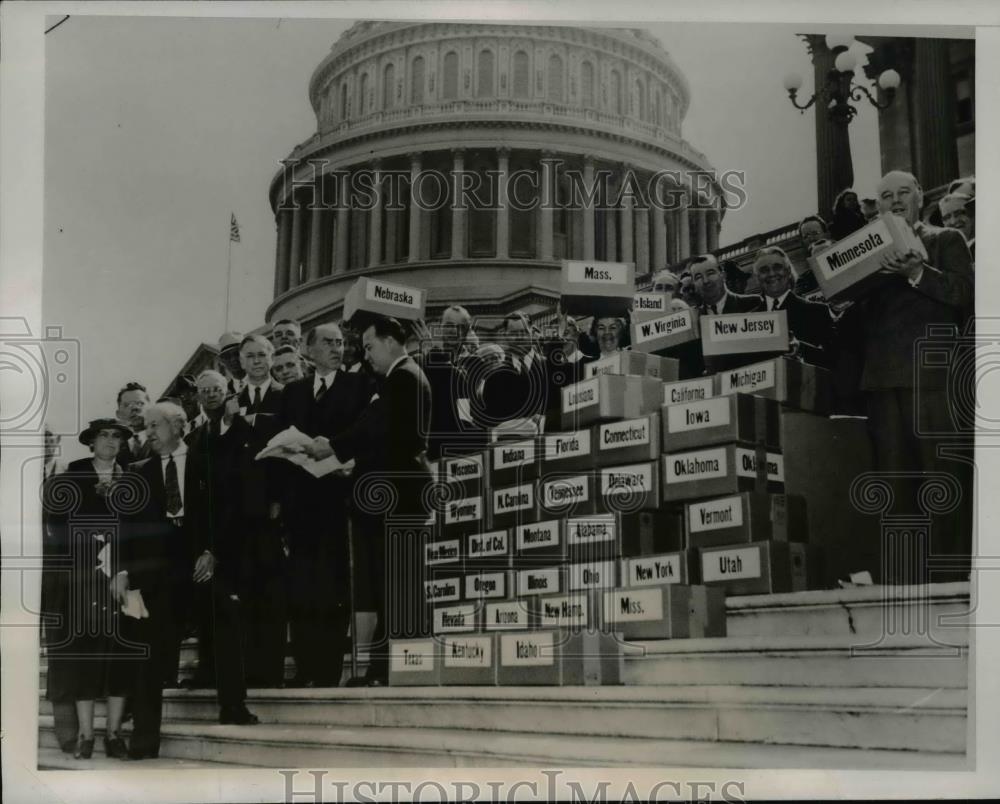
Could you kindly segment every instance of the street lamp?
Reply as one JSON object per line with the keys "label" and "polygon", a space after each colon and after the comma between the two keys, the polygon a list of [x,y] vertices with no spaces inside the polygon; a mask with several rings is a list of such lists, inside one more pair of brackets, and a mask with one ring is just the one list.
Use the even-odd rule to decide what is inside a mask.
{"label": "street lamp", "polygon": [[873,107],[881,110],[888,107],[893,101],[901,80],[899,73],[891,68],[878,75],[877,84],[885,93],[885,101],[881,104],[869,88],[853,81],[858,59],[849,49],[854,40],[845,34],[826,35],[825,42],[834,57],[834,65],[827,73],[825,82],[803,106],[797,101],[797,93],[802,84],[801,76],[793,72],[784,77],[784,86],[793,105],[803,113],[820,99],[826,103],[830,121],[847,126],[859,111],[850,101],[858,102],[866,97]]}

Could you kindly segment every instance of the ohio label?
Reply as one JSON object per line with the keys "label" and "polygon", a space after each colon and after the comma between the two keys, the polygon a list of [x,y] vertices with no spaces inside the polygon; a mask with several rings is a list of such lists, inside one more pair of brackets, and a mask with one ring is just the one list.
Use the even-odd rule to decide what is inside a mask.
{"label": "ohio label", "polygon": [[580,382],[562,389],[562,409],[565,414],[587,407],[598,404],[600,397],[600,376]]}
{"label": "ohio label", "polygon": [[439,607],[434,610],[434,625],[435,633],[445,633],[453,631],[465,631],[474,630],[476,623],[475,617],[476,609],[474,604],[449,607]]}
{"label": "ohio label", "polygon": [[782,334],[783,330],[781,323],[780,311],[772,312],[721,315],[706,319],[702,329],[707,330],[710,342],[725,343],[775,337]]}
{"label": "ohio label", "polygon": [[485,630],[528,629],[528,613],[526,603],[520,600],[514,600],[487,604],[485,612]]}
{"label": "ohio label", "polygon": [[425,594],[425,600],[436,603],[456,601],[460,599],[460,579],[456,577],[454,578],[447,578],[430,580],[424,582]]}
{"label": "ohio label", "polygon": [[473,455],[447,459],[445,463],[445,482],[454,482],[478,479],[483,478],[483,455]]}
{"label": "ohio label", "polygon": [[673,433],[683,432],[712,427],[726,426],[730,424],[730,407],[731,403],[729,398],[713,398],[704,402],[673,405],[667,409],[668,432]]}
{"label": "ohio label", "polygon": [[500,661],[503,666],[550,666],[554,664],[555,657],[553,633],[535,633],[528,635],[503,635],[499,636],[500,644]]}
{"label": "ohio label", "polygon": [[681,569],[681,555],[677,553],[628,559],[623,560],[623,583],[631,587],[654,586],[673,583],[680,583],[682,578]]}
{"label": "ohio label", "polygon": [[[757,471],[756,455],[754,451],[736,447],[735,453],[736,471],[739,476],[756,477]],[[767,465],[767,479],[772,482],[784,482],[783,463],[783,456],[773,453],[767,453],[766,457]]]}
{"label": "ohio label", "polygon": [[775,387],[776,365],[775,361],[766,361],[733,370],[720,373],[721,383],[720,390],[723,395],[738,392],[750,393]]}
{"label": "ohio label", "polygon": [[538,570],[523,570],[518,573],[517,595],[531,595],[555,593],[561,592],[559,567],[552,567]]}
{"label": "ohio label", "polygon": [[467,539],[469,559],[506,555],[509,551],[509,539],[507,530],[499,530],[486,533],[469,535]]}
{"label": "ohio label", "polygon": [[569,433],[559,433],[546,436],[544,444],[544,460],[553,461],[591,455],[591,431],[587,429]]}
{"label": "ohio label", "polygon": [[702,577],[704,582],[712,582],[739,579],[760,578],[761,574],[760,553],[759,547],[752,547],[736,548],[729,550],[708,552],[702,554]]}
{"label": "ohio label", "polygon": [[375,281],[369,281],[366,286],[365,295],[367,300],[393,304],[413,309],[421,309],[421,292],[414,289],[387,283]]}
{"label": "ohio label", "polygon": [[466,598],[502,598],[507,596],[506,581],[506,574],[502,571],[492,573],[482,573],[466,576]]}
{"label": "ohio label", "polygon": [[645,417],[600,425],[598,435],[599,447],[601,451],[645,445],[649,444],[652,436],[649,417]]}
{"label": "ohio label", "polygon": [[743,526],[743,515],[742,496],[733,496],[714,500],[689,504],[688,511],[689,531],[693,533],[710,531],[728,528],[739,527]]}
{"label": "ohio label", "polygon": [[391,672],[428,672],[434,670],[434,650],[435,646],[432,641],[421,641],[402,644],[392,644],[390,650]]}
{"label": "ohio label", "polygon": [[566,276],[568,281],[575,283],[627,284],[631,282],[627,264],[611,262],[566,261]]}
{"label": "ohio label", "polygon": [[682,310],[661,317],[638,323],[634,326],[634,339],[636,343],[642,343],[667,336],[693,330],[694,318],[691,311]]}
{"label": "ohio label", "polygon": [[535,442],[530,440],[493,447],[493,469],[508,469],[532,463],[535,459]]}
{"label": "ohio label", "polygon": [[568,595],[570,596],[539,598],[539,626],[544,627],[586,627],[589,609],[587,597],[583,595]]}
{"label": "ohio label", "polygon": [[450,637],[443,640],[443,651],[444,665],[448,667],[487,668],[491,666],[492,658],[492,637]]}
{"label": "ohio label", "polygon": [[616,534],[616,521],[613,514],[604,515],[582,518],[569,518],[566,523],[567,545],[572,546],[600,543],[614,541]]}
{"label": "ohio label", "polygon": [[560,523],[557,519],[543,522],[522,525],[515,527],[515,541],[516,549],[520,551],[558,546],[560,542]]}
{"label": "ohio label", "polygon": [[460,556],[460,547],[459,540],[447,540],[449,541],[432,542],[425,544],[425,565],[434,565],[454,562],[458,560]]}
{"label": "ohio label", "polygon": [[585,475],[567,477],[545,482],[543,486],[543,505],[551,507],[589,501],[590,496],[589,485],[589,476]]}
{"label": "ohio label", "polygon": [[469,521],[478,521],[482,519],[482,499],[479,497],[472,497],[461,500],[448,502],[445,509],[445,524],[456,524]]}
{"label": "ohio label", "polygon": [[647,463],[628,466],[601,469],[601,485],[602,495],[607,497],[620,496],[638,493],[649,493],[653,491],[653,476],[652,464]]}
{"label": "ohio label", "polygon": [[604,623],[617,623],[659,620],[663,618],[663,592],[657,589],[641,589],[637,590],[619,590],[614,592],[606,593],[604,597]]}
{"label": "ohio label", "polygon": [[664,384],[664,405],[670,405],[701,401],[713,397],[713,377],[707,377],[701,379],[681,381]]}
{"label": "ohio label", "polygon": [[534,505],[534,489],[532,483],[495,490],[493,494],[494,514],[502,514],[530,508]]}
{"label": "ohio label", "polygon": [[613,588],[616,584],[615,567],[612,562],[572,564],[568,566],[568,589],[572,591],[602,588]]}
{"label": "ohio label", "polygon": [[666,467],[666,483],[678,483],[705,479],[726,477],[728,473],[726,447],[665,456],[664,462]]}

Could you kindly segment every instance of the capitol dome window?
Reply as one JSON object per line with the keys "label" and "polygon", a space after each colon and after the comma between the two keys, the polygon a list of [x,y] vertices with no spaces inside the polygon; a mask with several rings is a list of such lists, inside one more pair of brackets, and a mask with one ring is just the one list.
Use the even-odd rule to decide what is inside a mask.
{"label": "capitol dome window", "polygon": [[637,79],[635,85],[637,101],[637,110],[638,119],[642,120],[646,120],[646,102],[645,89],[641,80]]}
{"label": "capitol dome window", "polygon": [[453,100],[457,98],[458,92],[458,56],[455,51],[451,51],[444,57],[442,91],[442,99],[447,100]]}
{"label": "capitol dome window", "polygon": [[497,181],[489,181],[488,172],[496,170],[495,160],[491,160],[486,154],[477,153],[465,164],[465,169],[481,177],[482,182],[471,196],[468,206],[468,254],[472,257],[496,257],[496,211],[498,191]]}
{"label": "capitol dome window", "polygon": [[478,72],[477,97],[488,97],[494,95],[494,56],[492,50],[484,50],[480,52],[478,60]]}
{"label": "capitol dome window", "polygon": [[389,64],[384,68],[383,77],[383,109],[392,109],[395,104],[395,72],[393,64]]}
{"label": "capitol dome window", "polygon": [[537,238],[538,196],[537,189],[540,185],[540,179],[537,168],[537,157],[533,160],[525,156],[512,156],[510,162],[510,179],[508,184],[509,200],[509,252],[512,257],[534,259],[537,251]]}
{"label": "capitol dome window", "polygon": [[548,86],[547,97],[550,102],[558,103],[562,103],[564,99],[563,94],[563,63],[561,57],[553,53],[549,58],[548,65]]}
{"label": "capitol dome window", "polygon": [[358,105],[358,115],[362,116],[366,113],[367,109],[368,83],[368,73],[362,73],[359,86]]}
{"label": "capitol dome window", "polygon": [[609,108],[615,113],[619,115],[624,114],[623,104],[622,81],[620,73],[616,70],[612,70],[610,76],[610,96]]}
{"label": "capitol dome window", "polygon": [[411,68],[411,97],[410,99],[412,104],[422,104],[424,100],[424,87],[425,61],[422,56],[418,56],[413,60]]}
{"label": "capitol dome window", "polygon": [[592,64],[588,61],[584,61],[581,66],[581,102],[584,107],[594,107],[594,69]]}
{"label": "capitol dome window", "polygon": [[339,121],[345,121],[348,116],[348,88],[346,82],[341,84],[340,91]]}
{"label": "capitol dome window", "polygon": [[528,54],[524,50],[520,50],[515,53],[513,61],[513,96],[516,98],[525,98],[529,97],[530,84],[530,67]]}

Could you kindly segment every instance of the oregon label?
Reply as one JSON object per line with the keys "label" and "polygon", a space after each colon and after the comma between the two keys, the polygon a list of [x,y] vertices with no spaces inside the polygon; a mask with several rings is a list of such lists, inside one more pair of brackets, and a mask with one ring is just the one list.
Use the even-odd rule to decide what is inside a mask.
{"label": "oregon label", "polygon": [[492,573],[483,573],[466,576],[466,598],[470,599],[479,598],[501,598],[507,596],[506,581],[506,574],[502,571]]}

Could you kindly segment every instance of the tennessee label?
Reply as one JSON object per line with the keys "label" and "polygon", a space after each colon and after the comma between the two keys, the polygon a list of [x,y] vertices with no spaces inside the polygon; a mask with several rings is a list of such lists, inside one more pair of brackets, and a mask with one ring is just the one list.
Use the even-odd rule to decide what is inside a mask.
{"label": "tennessee label", "polygon": [[515,533],[515,541],[516,547],[519,551],[558,546],[560,542],[560,524],[558,520],[551,520],[543,522],[516,526]]}
{"label": "tennessee label", "polygon": [[500,635],[500,661],[503,666],[550,666],[554,664],[555,656],[553,633],[539,633],[524,635]]}
{"label": "tennessee label", "polygon": [[483,478],[483,460],[482,455],[473,455],[447,459],[445,463],[445,482],[454,482],[478,479]]}
{"label": "tennessee label", "polygon": [[725,315],[712,318],[708,327],[709,341],[722,343],[734,341],[743,341],[749,339],[769,338],[781,334],[781,330],[779,316],[772,312]]}
{"label": "tennessee label", "polygon": [[602,451],[644,445],[648,445],[652,436],[650,429],[650,420],[647,416],[639,419],[632,419],[599,426],[598,441],[598,448]]}
{"label": "tennessee label", "polygon": [[562,409],[564,414],[600,403],[600,385],[599,376],[594,378],[580,382],[562,389]]}
{"label": "tennessee label", "polygon": [[675,433],[713,427],[725,426],[730,424],[730,398],[713,398],[704,402],[673,405],[668,408],[667,413],[668,432]]}
{"label": "tennessee label", "polygon": [[604,597],[604,623],[617,623],[658,620],[663,619],[663,594],[661,590],[655,589],[630,589],[606,593]]}
{"label": "tennessee label", "polygon": [[586,626],[588,615],[588,602],[585,595],[571,595],[560,597],[548,597],[539,599],[539,626],[544,627],[565,627]]}
{"label": "tennessee label", "polygon": [[493,469],[507,469],[532,463],[535,459],[535,441],[527,440],[515,443],[495,446],[493,450]]}
{"label": "tennessee label", "polygon": [[568,590],[573,591],[600,588],[612,588],[616,585],[615,568],[614,563],[609,562],[572,564],[568,566]]}
{"label": "tennessee label", "polygon": [[434,565],[454,562],[458,560],[460,556],[460,547],[458,539],[438,542],[430,542],[425,545],[425,565]]}
{"label": "tennessee label", "polygon": [[569,282],[589,284],[593,283],[606,284],[630,284],[631,280],[628,269],[628,264],[611,262],[566,261],[566,277]]}
{"label": "tennessee label", "polygon": [[405,287],[377,281],[369,281],[366,286],[365,295],[367,300],[393,304],[418,310],[421,306],[420,291]]}
{"label": "tennessee label", "polygon": [[590,496],[589,487],[589,476],[585,475],[567,477],[545,482],[543,486],[543,505],[551,507],[589,501]]}
{"label": "tennessee label", "polygon": [[664,383],[664,405],[670,405],[701,401],[714,396],[712,376],[701,379],[680,381],[681,382]]}
{"label": "tennessee label", "polygon": [[544,444],[544,457],[546,461],[553,461],[590,455],[591,451],[591,431],[587,429],[569,433],[559,433],[546,436]]}
{"label": "tennessee label", "polygon": [[774,387],[776,374],[776,361],[766,361],[730,371],[720,372],[721,384],[721,394],[724,395],[739,392],[749,393]]}
{"label": "tennessee label", "polygon": [[603,496],[616,496],[637,493],[651,493],[654,489],[652,464],[645,463],[629,466],[601,469],[601,490]]}
{"label": "tennessee label", "polygon": [[468,535],[467,542],[469,559],[502,555],[507,555],[509,548],[508,530],[499,530],[486,533]]}
{"label": "tennessee label", "polygon": [[743,515],[742,496],[732,496],[709,501],[693,503],[687,506],[690,533],[703,532],[735,527],[741,527],[743,523]]}
{"label": "tennessee label", "polygon": [[471,497],[463,500],[451,501],[447,503],[445,511],[445,524],[455,524],[470,521],[477,521],[482,519],[482,499],[479,497]]}
{"label": "tennessee label", "polygon": [[[736,473],[741,476],[756,477],[757,471],[756,455],[754,451],[736,447],[735,453]],[[767,465],[767,479],[772,482],[784,483],[783,460],[782,456],[774,453],[767,453],[766,457]]]}
{"label": "tennessee label", "polygon": [[616,533],[616,521],[613,514],[590,517],[568,519],[566,523],[567,545],[573,546],[575,545],[601,543],[615,540]]}
{"label": "tennessee label", "polygon": [[631,587],[650,586],[681,582],[681,555],[677,553],[628,559],[623,560],[623,583]]}
{"label": "tennessee label", "polygon": [[460,579],[456,577],[430,580],[424,582],[426,600],[434,603],[443,602],[449,602],[458,600],[460,596]]}
{"label": "tennessee label", "polygon": [[391,671],[396,672],[428,672],[434,670],[434,642],[429,641],[408,641],[404,643],[391,645],[390,651]]}
{"label": "tennessee label", "polygon": [[722,447],[694,452],[683,453],[664,456],[664,462],[666,469],[666,483],[677,483],[705,479],[725,477],[728,473],[726,448]]}
{"label": "tennessee label", "polygon": [[530,508],[534,505],[534,489],[532,484],[523,484],[523,485],[510,487],[494,490],[493,494],[494,514],[502,514]]}
{"label": "tennessee label", "polygon": [[636,343],[642,343],[663,337],[693,330],[694,318],[690,311],[682,310],[659,318],[637,323],[634,329]]}
{"label": "tennessee label", "polygon": [[499,598],[506,597],[507,592],[506,585],[506,575],[504,572],[484,573],[466,576],[466,599],[481,598]]}
{"label": "tennessee label", "polygon": [[491,666],[492,658],[491,653],[492,637],[450,637],[443,640],[443,650],[444,666],[449,667],[486,668]]}
{"label": "tennessee label", "polygon": [[525,602],[518,600],[513,600],[487,604],[485,612],[485,630],[528,629],[528,614]]}
{"label": "tennessee label", "polygon": [[868,255],[894,242],[884,220],[876,219],[857,234],[846,237],[818,255],[817,263],[822,271],[829,277],[850,268],[864,260]]}
{"label": "tennessee label", "polygon": [[434,625],[435,633],[443,633],[453,631],[467,631],[474,630],[476,623],[475,617],[476,605],[471,604],[451,607],[439,607],[434,610]]}
{"label": "tennessee label", "polygon": [[559,567],[550,567],[552,568],[524,570],[518,572],[517,594],[521,596],[556,593],[561,592]]}
{"label": "tennessee label", "polygon": [[758,578],[761,576],[760,551],[758,547],[751,546],[742,548],[707,552],[702,554],[702,575],[704,583],[740,579]]}

